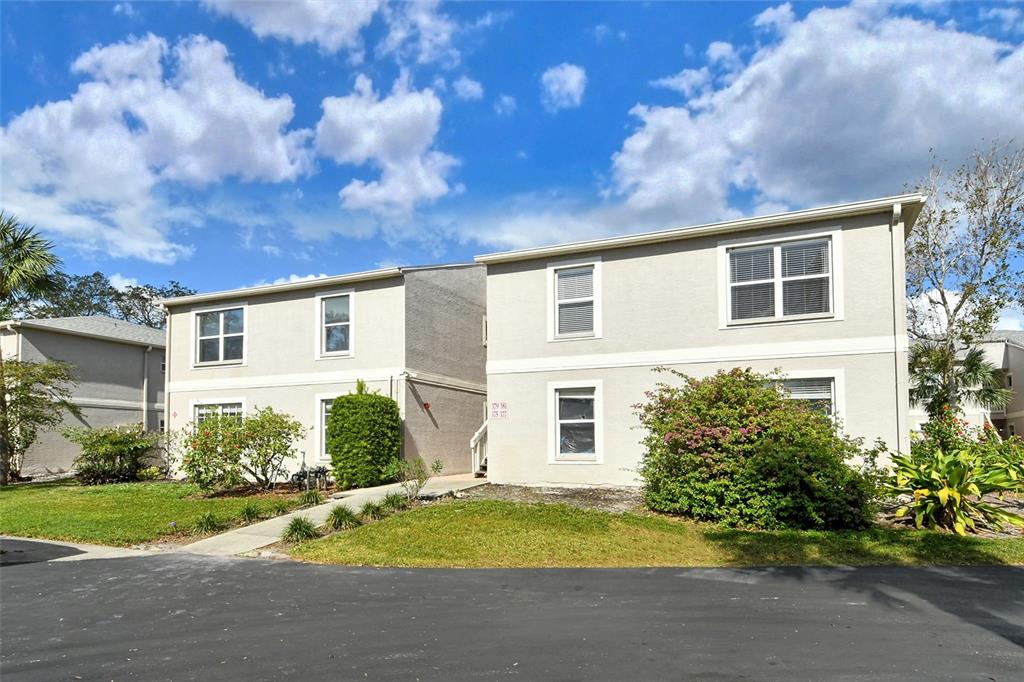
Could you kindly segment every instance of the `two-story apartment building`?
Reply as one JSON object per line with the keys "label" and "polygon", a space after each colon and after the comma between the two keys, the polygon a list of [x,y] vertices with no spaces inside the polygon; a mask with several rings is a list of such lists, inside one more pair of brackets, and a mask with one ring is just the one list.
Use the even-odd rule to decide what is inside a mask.
{"label": "two-story apartment building", "polygon": [[469,439],[482,423],[486,393],[483,327],[485,299],[485,270],[480,265],[463,265],[390,268],[312,280],[193,295],[162,301],[168,312],[167,423],[176,430],[213,413],[242,414],[266,406],[290,414],[308,426],[308,435],[298,446],[308,467],[330,462],[324,438],[328,411],[335,396],[354,392],[357,379],[398,402],[404,425],[404,456],[443,461],[446,474],[470,471]]}
{"label": "two-story apartment building", "polygon": [[738,366],[765,372],[781,370],[793,398],[810,400],[835,415],[845,432],[872,442],[879,437],[893,449],[907,450],[909,429],[905,314],[904,243],[925,199],[913,194],[763,217],[480,256],[475,260],[487,266],[487,381],[489,416],[487,427],[487,477],[495,483],[560,484],[635,484],[642,452],[634,407],[660,378],[651,371],[663,365],[697,377]]}
{"label": "two-story apartment building", "polygon": [[79,446],[65,439],[61,432],[64,427],[104,427],[137,423],[145,424],[147,430],[159,430],[163,416],[163,388],[164,332],[104,316],[26,319],[0,322],[0,352],[5,357],[28,362],[63,361],[73,366],[77,383],[72,392],[72,401],[79,409],[79,415],[66,414],[61,427],[42,431],[36,442],[24,455],[21,472],[25,476],[63,473],[71,470],[80,452]]}

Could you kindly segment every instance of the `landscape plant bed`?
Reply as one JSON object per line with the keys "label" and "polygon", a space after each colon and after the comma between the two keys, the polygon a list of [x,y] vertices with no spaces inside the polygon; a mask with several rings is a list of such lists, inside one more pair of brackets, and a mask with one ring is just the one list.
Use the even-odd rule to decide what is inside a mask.
{"label": "landscape plant bed", "polygon": [[298,495],[293,492],[271,492],[247,490],[235,490],[225,494],[205,496],[192,484],[170,481],[83,486],[72,480],[62,480],[57,482],[24,484],[0,489],[0,534],[28,537],[123,546],[154,542],[186,542],[198,539],[192,528],[209,512],[226,528],[244,524],[239,515],[246,504],[255,503],[264,517],[296,508]]}
{"label": "landscape plant bed", "polygon": [[603,512],[561,504],[532,504],[507,501],[462,499],[423,505],[376,522],[291,547],[292,557],[312,562],[378,566],[495,568],[562,567],[751,566],[782,565],[929,565],[1024,564],[1024,538],[959,537],[951,534],[877,527],[863,531],[743,531],[652,514]]}

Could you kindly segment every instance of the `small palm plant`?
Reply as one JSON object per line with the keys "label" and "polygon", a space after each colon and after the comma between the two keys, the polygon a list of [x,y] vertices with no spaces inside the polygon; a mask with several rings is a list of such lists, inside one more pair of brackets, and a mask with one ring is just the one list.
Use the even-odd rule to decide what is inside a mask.
{"label": "small palm plant", "polygon": [[297,543],[316,538],[319,534],[316,527],[309,518],[304,516],[294,518],[289,522],[282,534],[282,540],[291,543]]}
{"label": "small palm plant", "polygon": [[999,530],[1004,523],[1024,527],[1024,518],[982,500],[987,493],[999,495],[1024,489],[1014,470],[1001,466],[994,466],[965,450],[948,455],[937,450],[923,459],[896,455],[891,458],[896,467],[895,475],[887,487],[889,494],[908,502],[895,511],[896,518],[911,518],[916,528],[942,529],[951,530],[960,535],[966,535],[968,530],[977,531],[978,524]]}
{"label": "small palm plant", "polygon": [[985,359],[984,351],[976,347],[968,349],[962,357],[953,349],[945,345],[931,342],[916,344],[910,351],[908,360],[912,381],[910,392],[911,401],[925,409],[931,419],[938,419],[946,409],[957,410],[962,403],[971,402],[987,409],[1004,409],[1012,398],[1012,392],[1004,387],[1005,375],[1003,371]]}
{"label": "small palm plant", "polygon": [[331,509],[325,525],[329,530],[347,530],[361,525],[361,522],[355,512],[343,505],[339,504]]}

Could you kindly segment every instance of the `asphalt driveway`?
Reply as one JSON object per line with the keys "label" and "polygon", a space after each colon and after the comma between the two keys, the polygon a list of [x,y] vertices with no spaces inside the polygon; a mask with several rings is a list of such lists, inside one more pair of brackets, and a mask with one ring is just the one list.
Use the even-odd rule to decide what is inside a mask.
{"label": "asphalt driveway", "polygon": [[364,569],[185,555],[164,555],[75,561],[36,551],[41,560],[0,567],[0,671],[4,682],[31,680],[306,680],[401,679],[644,680],[667,679],[1024,680],[1024,569],[1008,567],[941,569],[860,568],[856,569],[450,570]]}

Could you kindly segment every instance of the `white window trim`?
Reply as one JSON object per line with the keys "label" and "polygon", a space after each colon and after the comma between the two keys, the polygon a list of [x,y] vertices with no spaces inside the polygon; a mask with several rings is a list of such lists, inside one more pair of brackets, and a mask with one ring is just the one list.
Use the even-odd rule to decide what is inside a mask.
{"label": "white window trim", "polygon": [[841,368],[827,369],[816,369],[787,371],[784,367],[781,372],[783,379],[808,379],[831,378],[833,382],[833,411],[832,418],[839,424],[841,432],[845,422],[846,392],[845,369]]}
{"label": "white window trim", "polygon": [[[768,238],[759,237],[724,240],[717,242],[719,298],[719,329],[729,329],[756,326],[767,326],[801,324],[840,321],[844,319],[843,232],[840,227],[826,230],[791,231]],[[796,242],[811,241],[817,239],[830,239],[830,264],[832,312],[797,316],[782,317],[782,310],[777,306],[775,317],[731,321],[731,297],[729,251],[733,249],[772,245],[780,246]],[[778,250],[776,250],[774,266],[776,287],[775,295],[777,304],[781,306],[781,293],[782,281]]]}
{"label": "white window trim", "polygon": [[[324,360],[355,358],[355,346],[356,338],[355,329],[356,313],[355,308],[356,298],[354,289],[349,288],[317,292],[314,298],[314,307],[315,330],[314,339],[314,361]],[[349,349],[345,351],[328,353],[323,352],[324,331],[323,316],[323,299],[347,295],[349,299]]]}
{"label": "white window trim", "polygon": [[[602,256],[589,257],[550,262],[546,265],[547,289],[547,342],[561,342],[598,339],[602,338],[602,313],[603,307],[602,284]],[[557,334],[557,322],[558,310],[556,273],[559,270],[585,266],[593,266],[593,293],[594,309],[593,324],[594,328],[592,333],[584,334],[561,335]]]}
{"label": "white window trim", "polygon": [[[603,380],[589,380],[557,381],[547,383],[548,403],[548,464],[562,466],[567,465],[588,466],[604,464],[604,430],[605,420],[603,408]],[[593,459],[581,460],[567,460],[559,459],[559,426],[557,393],[558,389],[594,389],[595,445],[595,455]]]}
{"label": "white window trim", "polygon": [[[247,356],[249,336],[251,332],[247,301],[240,301],[227,304],[221,304],[213,306],[195,307],[190,310],[190,368],[195,369],[202,369],[243,366],[247,366]],[[241,360],[209,362],[202,363],[198,362],[198,349],[199,343],[197,318],[199,314],[203,313],[229,310],[241,308],[243,312],[243,344]]]}
{"label": "white window trim", "polygon": [[245,397],[236,397],[225,397],[194,399],[189,401],[189,417],[186,423],[194,423],[196,418],[196,408],[201,406],[237,403],[241,404],[242,416],[248,415],[247,402]]}
{"label": "white window trim", "polygon": [[313,461],[319,463],[330,462],[330,457],[325,453],[326,444],[323,438],[323,433],[326,425],[322,423],[322,418],[323,414],[321,408],[322,402],[326,400],[332,400],[340,396],[349,394],[352,391],[333,391],[335,392],[319,393],[314,396],[314,415],[313,444],[315,455]]}

